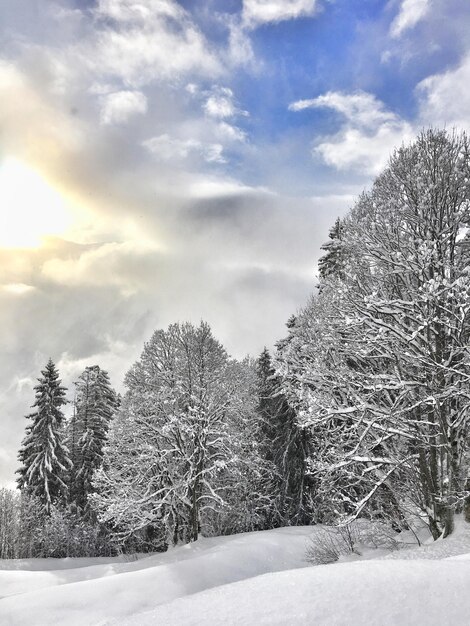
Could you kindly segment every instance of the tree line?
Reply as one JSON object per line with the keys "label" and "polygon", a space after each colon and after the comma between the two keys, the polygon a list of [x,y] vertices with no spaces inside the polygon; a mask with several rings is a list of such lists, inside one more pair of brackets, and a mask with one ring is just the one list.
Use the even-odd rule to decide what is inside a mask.
{"label": "tree line", "polygon": [[172,324],[165,330],[158,330],[145,345],[141,357],[127,373],[124,383],[126,391],[121,399],[111,387],[107,373],[98,366],[87,367],[75,385],[72,416],[66,419],[62,410],[66,402],[66,393],[55,365],[49,360],[35,389],[36,397],[19,455],[18,492],[0,491],[0,506],[6,521],[0,527],[0,557],[85,556],[165,549],[170,545],[196,540],[201,532],[206,535],[227,534],[307,521],[307,499],[303,492],[305,459],[292,411],[279,393],[269,353],[266,349],[258,361],[249,358],[239,361],[230,357],[205,322],[197,326],[187,323]]}
{"label": "tree line", "polygon": [[64,418],[65,392],[54,364],[49,360],[36,387],[36,398],[19,457],[19,493],[0,491],[0,556],[108,554],[119,551],[162,550],[175,543],[195,541],[200,534],[215,535],[318,522],[346,524],[357,517],[385,521],[398,530],[425,521],[435,538],[452,533],[455,514],[463,512],[470,518],[468,465],[468,407],[470,399],[469,323],[470,301],[470,150],[466,134],[428,129],[411,144],[397,149],[370,191],[364,192],[346,217],[335,222],[320,259],[318,283],[307,305],[287,322],[287,336],[277,343],[273,356],[265,349],[258,359],[231,359],[206,324],[177,323],[155,332],[125,377],[122,399],[112,390],[107,373],[97,366],[87,368],[76,383],[73,416]]}

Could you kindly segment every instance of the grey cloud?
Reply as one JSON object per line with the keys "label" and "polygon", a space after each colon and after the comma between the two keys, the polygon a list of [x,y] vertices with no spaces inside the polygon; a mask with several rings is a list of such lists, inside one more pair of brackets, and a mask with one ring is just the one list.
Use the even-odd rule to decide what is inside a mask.
{"label": "grey cloud", "polygon": [[[6,457],[0,460],[0,482],[11,482],[16,465],[16,452],[27,422],[21,418],[27,413],[34,399],[33,384],[50,355],[56,362],[66,359],[71,365],[65,373],[65,384],[69,387],[85,365],[97,362],[110,372],[114,385],[120,385],[123,373],[140,352],[142,339],[149,331],[149,311],[135,298],[124,299],[116,290],[108,287],[74,287],[44,285],[38,289],[16,297],[0,295],[0,325],[2,329],[2,351],[0,357],[0,367],[3,373],[0,394],[3,398],[2,425],[2,443],[0,447]],[[26,380],[26,384],[18,385],[20,380]],[[117,343],[120,347],[120,352],[114,347]]]}
{"label": "grey cloud", "polygon": [[[66,385],[70,385],[84,367],[97,362],[108,371],[117,387],[154,329],[177,320],[207,320],[232,354],[258,353],[265,344],[271,345],[284,333],[283,322],[300,306],[313,286],[318,250],[337,214],[343,213],[350,202],[349,191],[325,198],[312,198],[311,171],[303,170],[304,197],[282,195],[283,178],[292,182],[298,159],[298,144],[253,146],[250,139],[220,126],[220,119],[205,115],[201,105],[208,94],[208,84],[200,86],[201,99],[195,98],[182,86],[185,72],[190,71],[192,79],[204,82],[215,68],[182,59],[177,80],[150,80],[150,64],[138,65],[142,50],[132,49],[132,62],[121,71],[117,57],[107,64],[72,62],[73,53],[89,51],[99,37],[87,12],[60,15],[49,27],[39,10],[45,3],[35,3],[39,26],[35,29],[26,1],[18,0],[19,19],[14,16],[14,2],[7,0],[7,23],[17,33],[9,63],[0,62],[4,88],[1,92],[2,150],[26,161],[79,207],[86,219],[69,242],[57,237],[36,250],[0,251],[0,285],[24,284],[33,287],[28,291],[0,289],[0,331],[2,340],[0,397],[3,405],[0,450],[0,481],[11,481],[16,467],[16,451],[27,424],[23,418],[33,400],[33,382],[50,355],[58,364]],[[181,141],[192,140],[205,145],[222,145],[229,158],[244,157],[246,165],[235,170],[228,163],[210,162],[198,155],[189,155],[183,163],[153,158],[141,143],[166,134]],[[147,111],[114,125],[99,126],[102,97],[125,90],[125,83],[145,83],[141,90],[147,101]],[[121,34],[112,45],[121,46],[131,26],[123,24],[99,25],[108,41],[113,28]],[[287,155],[289,163],[281,177],[274,172]],[[237,114],[246,119],[234,93]],[[62,3],[63,9],[73,11],[73,4]],[[63,28],[68,37],[55,36]]]}

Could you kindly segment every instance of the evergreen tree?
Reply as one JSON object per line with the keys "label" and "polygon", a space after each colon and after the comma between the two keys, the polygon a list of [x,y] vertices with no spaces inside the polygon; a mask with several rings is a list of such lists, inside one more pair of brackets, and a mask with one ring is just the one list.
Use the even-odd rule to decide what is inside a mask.
{"label": "evergreen tree", "polygon": [[18,487],[30,495],[38,498],[47,514],[49,514],[53,503],[58,502],[65,499],[67,493],[66,474],[71,464],[66,447],[63,442],[63,428],[64,416],[60,408],[66,403],[65,395],[66,389],[62,387],[58,372],[53,362],[50,358],[35,389],[36,399],[32,406],[37,409],[33,413],[27,416],[32,422],[27,428],[18,457],[22,465],[18,471]]}
{"label": "evergreen tree", "polygon": [[117,396],[110,384],[108,373],[96,365],[86,368],[77,381],[74,405],[74,412],[68,426],[68,441],[73,466],[70,475],[70,499],[80,510],[85,511],[87,507],[88,496],[92,491],[92,480],[94,472],[101,467],[103,459],[103,451],[107,438],[110,423],[117,406]]}
{"label": "evergreen tree", "polygon": [[321,246],[321,250],[325,252],[324,256],[319,259],[318,266],[320,278],[324,279],[328,276],[334,275],[339,278],[342,278],[344,267],[344,249],[343,245],[344,227],[344,223],[338,218],[329,233],[329,241]]}
{"label": "evergreen tree", "polygon": [[[265,347],[258,360],[257,367],[258,389],[258,399],[257,412],[260,418],[259,438],[261,455],[276,468],[276,472],[278,501],[275,513],[279,519],[271,519],[273,524],[302,524],[311,522],[308,503],[311,487],[305,473],[308,442],[306,431],[302,431],[298,426],[294,409],[289,405],[281,387],[281,383],[275,372],[269,351]],[[295,325],[295,318],[288,323]]]}

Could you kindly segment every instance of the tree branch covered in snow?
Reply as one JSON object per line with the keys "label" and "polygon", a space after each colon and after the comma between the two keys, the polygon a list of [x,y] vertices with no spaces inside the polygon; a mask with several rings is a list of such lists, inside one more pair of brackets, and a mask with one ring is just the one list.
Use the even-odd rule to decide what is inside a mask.
{"label": "tree branch covered in snow", "polygon": [[451,531],[453,512],[460,509],[468,496],[467,475],[467,442],[470,371],[468,347],[470,304],[469,240],[466,234],[470,219],[470,166],[469,143],[466,136],[430,131],[422,133],[414,144],[397,150],[369,193],[364,193],[342,224],[341,247],[336,249],[335,264],[341,270],[324,272],[319,291],[297,319],[288,341],[280,344],[276,365],[291,403],[300,408],[299,421],[314,434],[315,448],[310,471],[322,480],[325,497],[332,497],[342,515],[359,516],[367,505],[370,511],[388,501],[400,513],[401,502],[413,498],[414,505],[426,516],[435,537]]}

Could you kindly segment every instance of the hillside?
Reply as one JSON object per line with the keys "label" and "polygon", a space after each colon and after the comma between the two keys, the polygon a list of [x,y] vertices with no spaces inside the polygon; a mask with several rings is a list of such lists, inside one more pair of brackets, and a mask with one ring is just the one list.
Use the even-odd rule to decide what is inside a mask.
{"label": "hillside", "polygon": [[178,625],[253,624],[326,624],[330,625],[373,624],[467,624],[470,607],[468,588],[470,581],[470,531],[462,521],[450,538],[426,545],[387,554],[370,552],[353,562],[344,561],[330,565],[310,566],[305,562],[305,551],[311,537],[320,532],[321,528],[297,527],[206,539],[159,554],[128,562],[123,559],[77,559],[0,562],[0,623],[11,626],[82,625],[146,626],[152,624]]}

